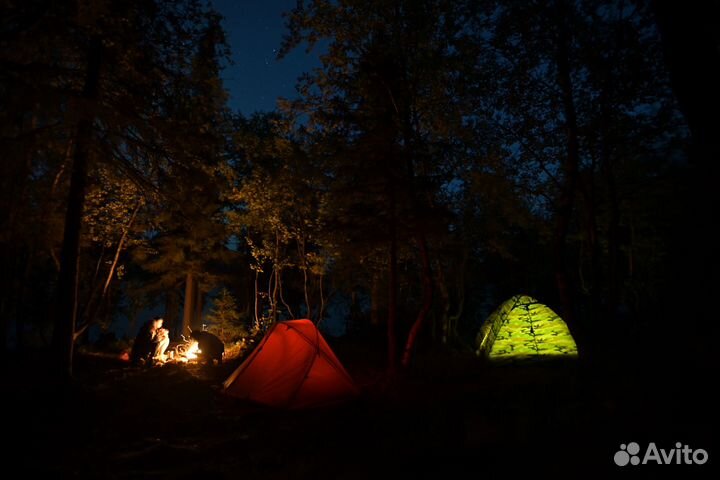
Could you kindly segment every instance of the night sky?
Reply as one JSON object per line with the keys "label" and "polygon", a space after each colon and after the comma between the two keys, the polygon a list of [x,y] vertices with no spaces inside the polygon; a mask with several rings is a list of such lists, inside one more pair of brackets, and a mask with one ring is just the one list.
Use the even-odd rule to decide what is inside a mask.
{"label": "night sky", "polygon": [[285,21],[282,14],[291,10],[296,5],[296,0],[212,0],[212,4],[224,17],[223,25],[227,32],[227,40],[231,48],[233,64],[227,66],[223,73],[225,87],[231,96],[230,103],[231,108],[248,116],[256,111],[268,111],[276,109],[276,101],[278,97],[292,98],[296,96],[295,86],[297,78],[305,71],[320,65],[317,50],[307,55],[304,47],[298,48],[280,61],[276,59],[285,29]]}

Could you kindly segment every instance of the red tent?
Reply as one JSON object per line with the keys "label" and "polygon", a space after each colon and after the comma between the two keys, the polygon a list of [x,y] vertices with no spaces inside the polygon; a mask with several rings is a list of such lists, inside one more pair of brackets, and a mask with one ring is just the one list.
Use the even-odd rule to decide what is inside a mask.
{"label": "red tent", "polygon": [[272,326],[261,342],[245,361],[236,369],[224,383],[224,390],[226,394],[243,399],[273,406],[293,409],[320,406],[338,402],[351,397],[357,393],[357,388],[350,377],[313,323],[308,319],[279,322]]}

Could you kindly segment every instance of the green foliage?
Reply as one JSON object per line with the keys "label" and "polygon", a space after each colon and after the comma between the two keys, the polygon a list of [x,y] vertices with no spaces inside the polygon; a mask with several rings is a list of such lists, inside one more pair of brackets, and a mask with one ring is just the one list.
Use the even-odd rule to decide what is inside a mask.
{"label": "green foliage", "polygon": [[[301,99],[282,104],[290,118],[303,120],[297,131],[321,175],[318,220],[320,231],[316,238],[330,261],[333,286],[348,293],[355,290],[377,291],[372,285],[386,281],[392,230],[398,241],[398,258],[403,267],[403,286],[417,282],[418,260],[415,245],[419,237],[429,238],[434,249],[448,242],[448,229],[453,213],[443,193],[459,173],[461,141],[467,134],[462,119],[468,113],[459,88],[467,80],[460,75],[465,65],[455,54],[460,33],[464,27],[462,4],[431,0],[391,2],[301,2],[289,17],[289,31],[281,54],[305,42],[311,46],[321,38],[328,42],[328,53],[322,56],[323,67],[304,76],[299,83]],[[409,285],[405,299],[409,308],[419,300],[417,290]]]}
{"label": "green foliage", "polygon": [[[677,217],[674,181],[682,176],[687,138],[662,61],[658,34],[649,2],[385,0],[301,1],[290,14],[281,56],[300,46],[328,45],[320,67],[299,79],[299,99],[281,101],[280,112],[246,118],[230,115],[219,72],[228,52],[218,13],[196,1],[7,2],[2,7],[0,143],[4,156],[0,166],[1,326],[15,324],[21,338],[25,315],[38,326],[46,322],[57,277],[78,120],[85,115],[93,118],[79,263],[78,312],[89,315],[109,276],[112,282],[98,315],[106,323],[119,311],[134,319],[142,309],[165,302],[179,311],[180,293],[188,274],[198,281],[201,295],[228,284],[238,301],[225,289],[215,301],[211,324],[227,340],[247,335],[239,326],[245,319],[258,334],[279,318],[304,315],[320,321],[327,298],[339,292],[370,296],[375,323],[386,316],[391,230],[397,242],[401,327],[409,326],[421,300],[417,238],[427,239],[437,289],[432,311],[444,339],[452,329],[473,331],[490,284],[502,296],[524,290],[551,300],[553,277],[548,260],[569,147],[557,71],[560,33],[570,34],[567,51],[579,141],[578,185],[569,226],[567,256],[573,290],[587,305],[589,297],[645,309],[668,276],[669,239]],[[89,46],[99,42],[102,51],[98,95],[92,100],[83,97]]]}
{"label": "green foliage", "polygon": [[[1,54],[0,93],[11,102],[0,113],[0,129],[5,157],[2,168],[3,255],[18,259],[12,269],[2,269],[7,281],[20,277],[16,291],[3,291],[3,321],[24,310],[28,296],[21,293],[35,272],[44,276],[40,283],[51,286],[56,279],[48,267],[59,268],[65,214],[79,119],[92,118],[91,131],[83,146],[89,153],[88,183],[81,235],[78,311],[81,316],[90,311],[109,274],[115,286],[121,272],[137,273],[135,266],[128,265],[128,249],[138,258],[164,250],[150,241],[173,231],[195,231],[193,223],[199,219],[222,225],[221,208],[227,98],[219,76],[220,66],[228,52],[217,12],[195,0],[130,2],[112,0],[108,2],[10,2],[2,5],[3,48]],[[173,269],[203,268],[209,252],[228,237],[220,232],[214,245],[204,240],[219,231],[206,227],[197,232],[189,256],[192,262],[165,262],[166,268],[155,269],[160,278],[141,277],[156,294],[183,274]],[[89,69],[88,52],[98,47],[99,78],[97,92],[91,99],[84,92]],[[110,318],[117,296],[107,295],[103,318]],[[211,207],[199,195],[217,199]],[[157,213],[172,211],[172,222]],[[166,255],[177,256],[176,249]],[[37,317],[48,318],[47,311]]]}
{"label": "green foliage", "polygon": [[[263,116],[257,115],[249,119],[238,119],[235,136],[235,146],[246,161],[241,179],[231,192],[229,200],[237,206],[227,214],[229,228],[241,242],[249,257],[251,270],[257,274],[256,296],[262,304],[258,306],[257,328],[262,316],[265,304],[269,304],[269,316],[272,322],[282,313],[291,318],[300,311],[299,303],[303,303],[307,316],[312,316],[314,299],[319,293],[319,283],[327,271],[327,257],[322,236],[324,231],[320,224],[319,211],[323,196],[323,182],[315,160],[301,146],[297,140],[286,134],[287,124],[276,115]],[[296,294],[293,299],[286,300],[283,285],[284,280],[289,280]]]}
{"label": "green foliage", "polygon": [[222,288],[219,294],[213,301],[213,306],[205,319],[209,324],[208,330],[218,336],[226,345],[246,338],[249,334],[243,318],[239,312],[235,298],[231,294],[226,288]]}
{"label": "green foliage", "polygon": [[[540,247],[549,251],[550,232],[542,221],[554,219],[565,178],[562,163],[567,156],[565,116],[560,104],[562,92],[557,77],[558,45],[563,31],[570,32],[568,59],[578,126],[579,154],[579,179],[568,239],[573,274],[572,282],[581,301],[630,302],[631,297],[653,297],[653,281],[626,270],[628,260],[645,248],[619,232],[655,225],[641,235],[655,250],[639,254],[648,274],[657,276],[667,231],[664,224],[673,214],[657,218],[651,205],[669,201],[667,184],[673,168],[670,160],[684,157],[678,147],[686,138],[665,69],[654,14],[648,2],[613,3],[604,1],[543,3],[494,1],[485,3],[474,18],[475,26],[469,38],[477,46],[478,62],[487,67],[474,73],[478,93],[467,98],[476,110],[490,112],[474,124],[475,141],[481,149],[489,146],[501,159],[499,166],[472,165],[471,184],[482,203],[476,211],[474,224],[489,238],[501,239],[499,253],[515,256],[522,251],[504,232],[518,231],[511,223],[539,237]],[[489,175],[497,175],[504,186],[501,192],[481,185]],[[492,232],[499,226],[499,237]],[[540,266],[531,261],[534,271]]]}

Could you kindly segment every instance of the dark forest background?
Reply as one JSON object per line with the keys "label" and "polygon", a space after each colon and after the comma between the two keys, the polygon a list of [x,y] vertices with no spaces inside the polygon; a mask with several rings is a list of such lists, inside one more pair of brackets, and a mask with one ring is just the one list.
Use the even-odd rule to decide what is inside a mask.
{"label": "dark forest background", "polygon": [[[665,358],[709,359],[717,320],[713,305],[717,258],[714,227],[720,133],[720,38],[714,4],[632,0],[541,1],[397,0],[301,1],[289,15],[280,57],[293,49],[327,45],[321,68],[298,78],[298,99],[279,101],[277,111],[246,116],[230,110],[219,74],[229,54],[219,15],[198,1],[5,1],[0,2],[0,179],[0,350],[4,357],[49,349],[60,374],[71,372],[73,349],[113,335],[131,339],[150,310],[161,311],[176,335],[210,320],[257,333],[279,319],[308,317],[320,323],[342,321],[347,337],[366,347],[390,367],[411,365],[416,355],[441,351],[471,352],[478,327],[490,311],[513,294],[526,293],[553,307],[568,323],[585,362],[636,350]],[[342,300],[347,305],[340,321],[329,306]]]}

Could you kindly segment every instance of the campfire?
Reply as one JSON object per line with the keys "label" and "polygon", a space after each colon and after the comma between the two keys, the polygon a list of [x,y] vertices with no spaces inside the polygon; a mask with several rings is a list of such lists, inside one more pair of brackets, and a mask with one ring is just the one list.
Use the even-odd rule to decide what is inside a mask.
{"label": "campfire", "polygon": [[202,352],[199,348],[198,342],[193,341],[190,347],[185,354],[180,360],[184,362],[187,362],[191,360],[195,360],[198,358],[198,354]]}
{"label": "campfire", "polygon": [[167,362],[184,363],[191,363],[197,361],[198,356],[201,352],[197,341],[182,336],[183,342],[178,344],[173,348],[168,349]]}

